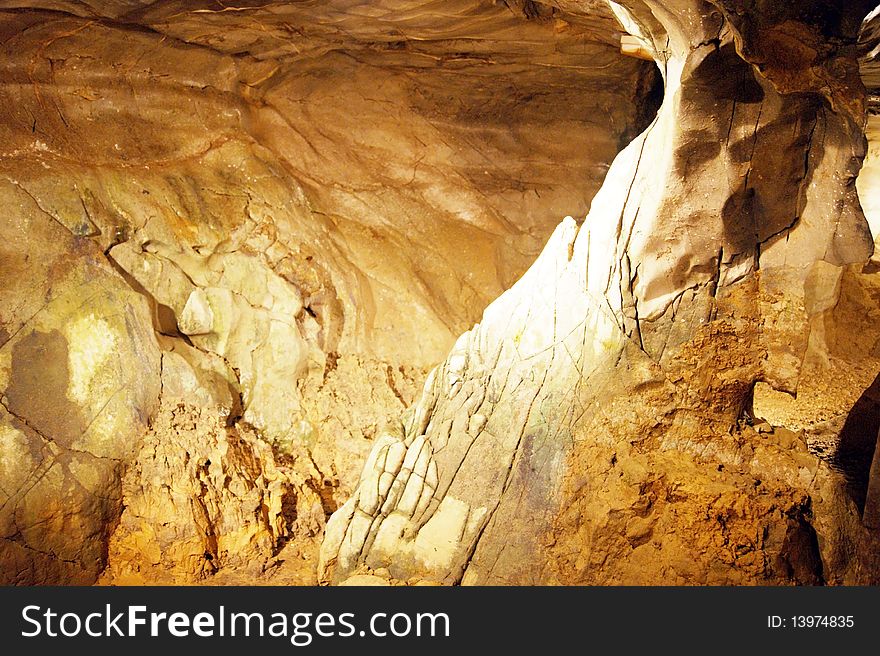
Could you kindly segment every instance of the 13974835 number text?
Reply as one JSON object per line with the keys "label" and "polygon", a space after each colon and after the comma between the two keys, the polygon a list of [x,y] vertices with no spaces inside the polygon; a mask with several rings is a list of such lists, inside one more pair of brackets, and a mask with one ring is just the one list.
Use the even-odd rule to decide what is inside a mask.
{"label": "13974835 number text", "polygon": [[795,615],[784,617],[777,615],[771,615],[767,617],[767,626],[774,629],[785,628],[803,629],[824,628],[836,629],[837,628],[853,628],[855,624],[854,616],[850,615]]}

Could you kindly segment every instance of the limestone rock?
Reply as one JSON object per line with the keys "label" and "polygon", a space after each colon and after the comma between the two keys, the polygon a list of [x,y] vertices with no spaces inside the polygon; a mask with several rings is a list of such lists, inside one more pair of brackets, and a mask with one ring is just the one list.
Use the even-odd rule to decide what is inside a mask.
{"label": "limestone rock", "polygon": [[[858,570],[842,564],[836,553],[847,543],[869,561],[874,544],[852,525],[838,479],[810,454],[804,441],[739,427],[759,379],[782,391],[794,391],[808,374],[803,352],[818,351],[809,319],[837,306],[840,267],[868,260],[872,242],[852,183],[864,154],[861,132],[865,99],[860,94],[854,48],[836,50],[824,41],[836,30],[853,44],[862,15],[858,6],[837,7],[820,26],[793,7],[741,10],[732,2],[667,1],[625,0],[614,6],[623,23],[656,58],[665,77],[665,100],[654,123],[616,158],[584,221],[563,220],[530,271],[485,310],[481,322],[459,339],[446,361],[431,374],[400,439],[408,463],[390,486],[380,484],[392,443],[376,443],[352,499],[330,519],[318,576],[336,582],[360,566],[387,567],[396,578],[418,577],[448,583],[773,583],[875,580],[876,567]],[[423,457],[436,467],[438,486],[430,490],[415,473]],[[425,505],[395,491],[413,481],[427,493]],[[772,50],[792,29],[798,34],[798,47]]]}
{"label": "limestone rock", "polygon": [[[5,570],[15,582],[91,582],[103,565],[108,533],[119,517],[121,471],[129,505],[114,538],[110,576],[191,580],[248,549],[209,545],[208,531],[240,536],[263,555],[287,539],[277,522],[249,517],[257,498],[278,506],[284,457],[315,464],[307,477],[328,514],[350,494],[375,435],[413,400],[425,374],[489,302],[519,277],[540,249],[561,213],[584,213],[614,154],[643,126],[653,107],[634,102],[649,95],[659,79],[651,65],[619,55],[614,20],[605,8],[564,20],[554,12],[460,0],[445,4],[326,2],[249,8],[247,12],[201,11],[163,0],[147,6],[110,2],[5,3],[0,10],[0,36],[5,64],[0,87],[0,176],[3,198],[0,323],[4,403],[23,420],[4,419],[6,465],[0,483],[18,509],[3,522]],[[215,474],[229,467],[251,492],[226,495]],[[209,508],[198,522],[186,514],[187,500],[230,505],[228,512]],[[84,372],[71,371],[70,394],[58,396],[67,356]],[[162,410],[158,410],[160,349],[167,369]],[[167,553],[157,564],[147,537],[152,529]],[[166,442],[173,437],[187,443],[191,461]],[[186,389],[183,410],[166,400]],[[54,398],[21,392],[24,381]],[[16,348],[39,366],[18,365]],[[421,505],[414,483],[405,498]],[[162,503],[184,514],[172,519]],[[71,510],[56,513],[54,498]]]}
{"label": "limestone rock", "polygon": [[6,583],[72,583],[123,583],[326,582],[411,584],[558,583],[876,583],[879,579],[876,458],[880,408],[880,285],[872,256],[876,144],[864,144],[865,111],[878,108],[878,16],[868,2],[697,0],[398,1],[230,4],[221,11],[168,0],[149,3],[51,1],[0,3],[0,201],[0,559]]}
{"label": "limestone rock", "polygon": [[[296,286],[321,325],[326,353],[341,350],[380,360],[422,367],[436,365],[456,334],[476,319],[485,305],[514,281],[534,258],[561,213],[584,213],[617,149],[645,122],[633,100],[645,94],[657,76],[649,64],[619,56],[616,27],[606,8],[561,23],[473,0],[457,0],[442,10],[419,3],[370,3],[368,12],[338,0],[313,6],[252,7],[245,14],[185,11],[166,1],[127,11],[112,3],[61,3],[56,13],[5,11],[0,19],[8,50],[2,139],[14,177],[66,226],[94,238],[161,303],[180,314],[190,292],[173,263],[246,253]],[[474,56],[462,56],[460,35],[467,34]],[[62,174],[69,182],[62,193],[55,182]],[[301,31],[294,46],[289,30]],[[340,44],[340,28],[351,36]],[[254,262],[254,284],[262,278]]]}
{"label": "limestone rock", "polygon": [[159,353],[146,304],[105,261],[99,249],[87,240],[69,234],[18,185],[7,180],[0,185],[2,204],[17,219],[0,221],[0,395],[0,581],[7,584],[64,583],[87,584],[94,582],[105,565],[107,534],[121,513],[120,471],[146,429],[159,395]]}
{"label": "limestone rock", "polygon": [[[325,515],[319,497],[309,486],[314,471],[302,470],[302,462],[278,463],[270,446],[246,426],[229,426],[230,398],[216,397],[198,381],[206,372],[196,370],[183,356],[171,351],[162,355],[163,392],[159,412],[123,480],[124,511],[110,541],[109,564],[102,581],[109,584],[190,583],[201,581],[226,566],[260,575],[285,540],[299,534],[302,538],[319,534]],[[202,359],[197,352],[187,354],[198,361]]]}
{"label": "limestone rock", "polygon": [[190,293],[182,311],[178,325],[181,332],[187,335],[203,335],[211,333],[214,325],[214,316],[207,293],[204,289],[198,288]]}

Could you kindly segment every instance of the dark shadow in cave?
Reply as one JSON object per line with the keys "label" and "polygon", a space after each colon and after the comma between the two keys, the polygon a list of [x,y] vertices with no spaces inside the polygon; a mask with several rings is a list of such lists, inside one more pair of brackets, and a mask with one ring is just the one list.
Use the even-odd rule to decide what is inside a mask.
{"label": "dark shadow in cave", "polygon": [[855,403],[849,413],[842,429],[839,442],[831,461],[833,466],[844,474],[849,495],[857,505],[860,513],[865,513],[869,481],[874,453],[878,440],[878,430],[880,430],[880,375],[878,375],[870,386]]}
{"label": "dark shadow in cave", "polygon": [[803,210],[804,195],[824,157],[824,148],[813,148],[816,131],[823,134],[826,129],[823,119],[824,101],[801,94],[792,94],[785,97],[776,117],[770,122],[759,127],[753,132],[729,145],[729,153],[733,161],[748,165],[748,170],[740,187],[733,192],[724,205],[722,212],[727,247],[734,253],[747,253],[776,238],[783,238],[797,223]]}
{"label": "dark shadow in cave", "polygon": [[621,151],[648,128],[654,121],[664,100],[665,88],[663,77],[656,62],[644,65],[638,80],[635,97],[636,113],[633,124],[629,126],[621,133],[618,143],[618,150]]}

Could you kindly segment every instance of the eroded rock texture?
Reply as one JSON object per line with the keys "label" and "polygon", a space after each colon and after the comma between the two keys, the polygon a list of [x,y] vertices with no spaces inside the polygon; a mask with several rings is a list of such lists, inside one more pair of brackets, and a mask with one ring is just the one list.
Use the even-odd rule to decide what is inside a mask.
{"label": "eroded rock texture", "polygon": [[[656,59],[665,79],[665,99],[656,120],[616,158],[583,223],[567,217],[530,270],[484,312],[481,322],[462,336],[397,429],[375,443],[355,494],[330,520],[322,548],[320,577],[337,582],[364,570],[387,570],[394,579],[429,579],[445,583],[875,583],[879,580],[877,538],[866,497],[877,428],[825,428],[827,452],[816,436],[836,417],[861,421],[879,365],[876,278],[869,265],[873,242],[854,185],[864,155],[865,93],[859,77],[856,42],[868,2],[743,3],[736,0],[625,0],[613,6],[621,21]],[[756,407],[773,420],[759,422]]]}
{"label": "eroded rock texture", "polygon": [[[90,583],[105,570],[104,582],[196,582],[225,567],[271,568],[282,546],[319,540],[325,516],[352,495],[360,469],[383,425],[413,402],[426,374],[491,301],[519,277],[543,245],[561,215],[584,215],[613,157],[652,117],[653,66],[618,53],[619,25],[601,2],[562,8],[527,2],[448,1],[279,3],[0,1],[0,198],[0,390],[0,578],[15,583]],[[473,369],[464,360],[433,380],[458,376],[471,389]]]}
{"label": "eroded rock texture", "polygon": [[112,271],[96,244],[74,235],[44,212],[24,188],[7,179],[3,185],[6,217],[0,224],[0,267],[2,271],[3,343],[0,353],[0,450],[0,570],[5,583],[91,583],[102,568],[106,557],[106,543],[121,506],[120,472],[158,404],[160,354],[150,326],[147,302]]}
{"label": "eroded rock texture", "polygon": [[[0,0],[0,199],[0,580],[11,583],[535,583],[799,584],[880,583],[880,389],[880,277],[872,255],[877,163],[863,136],[877,131],[865,112],[877,105],[877,13],[862,1],[629,0],[328,2],[101,2]],[[628,50],[657,64],[620,56],[621,31],[636,39]],[[655,118],[659,74],[664,98]]]}
{"label": "eroded rock texture", "polygon": [[863,167],[857,180],[857,185],[863,209],[871,227],[872,235],[877,236],[880,232],[880,194],[877,189],[880,185],[880,10],[874,9],[864,22],[859,43],[860,63],[860,72],[867,91],[869,112],[866,132],[869,142],[868,150]]}

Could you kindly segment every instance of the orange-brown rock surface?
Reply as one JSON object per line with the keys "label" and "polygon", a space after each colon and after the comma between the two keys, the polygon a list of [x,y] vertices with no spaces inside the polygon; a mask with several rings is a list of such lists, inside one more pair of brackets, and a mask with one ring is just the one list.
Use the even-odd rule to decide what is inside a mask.
{"label": "orange-brown rock surface", "polygon": [[876,143],[878,17],[870,2],[698,0],[444,0],[285,2],[0,0],[0,420],[0,581],[7,583],[684,584],[847,584],[880,582],[880,470],[875,446],[880,422],[880,270],[872,256],[878,209]]}
{"label": "orange-brown rock surface", "polygon": [[[464,584],[609,583],[647,584],[864,583],[878,581],[877,538],[865,509],[867,471],[861,481],[839,466],[847,434],[838,430],[825,461],[811,448],[805,427],[777,420],[776,426],[755,416],[755,404],[767,413],[777,406],[755,391],[758,384],[803,401],[818,389],[829,414],[861,417],[855,403],[878,371],[876,326],[862,317],[875,313],[874,276],[863,266],[872,254],[872,239],[853,184],[864,157],[865,94],[859,75],[856,42],[868,5],[829,2],[767,3],[633,0],[612,4],[622,24],[658,62],[666,83],[664,101],[655,121],[617,157],[583,222],[565,219],[528,273],[485,310],[481,322],[461,337],[444,363],[434,371],[399,432],[375,444],[355,494],[330,520],[322,548],[319,576],[337,582],[364,568],[387,568],[392,576]],[[878,430],[856,430],[863,450],[857,464],[869,468]],[[808,421],[815,410],[807,406],[798,415]]]}
{"label": "orange-brown rock surface", "polygon": [[0,387],[2,391],[0,510],[2,580],[15,583],[92,582],[106,568],[106,581],[193,581],[246,560],[259,570],[286,542],[319,540],[324,516],[349,498],[374,438],[416,397],[428,367],[439,361],[459,333],[529,265],[562,213],[584,214],[614,155],[650,119],[654,70],[617,52],[618,28],[607,8],[590,15],[568,15],[546,7],[457,0],[444,3],[160,3],[1,2],[0,31],[4,62],[0,74],[0,196],[5,210],[0,225]]}

